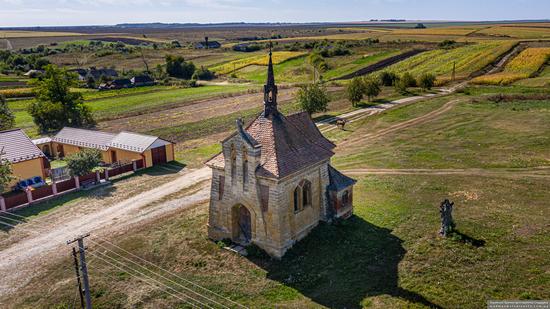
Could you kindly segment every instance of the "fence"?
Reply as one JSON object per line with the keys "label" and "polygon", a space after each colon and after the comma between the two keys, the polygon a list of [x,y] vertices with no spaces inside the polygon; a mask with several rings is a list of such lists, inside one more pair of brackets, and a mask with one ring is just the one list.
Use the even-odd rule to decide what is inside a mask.
{"label": "fence", "polygon": [[71,178],[67,180],[59,182],[55,182],[51,185],[43,186],[29,191],[19,192],[14,192],[4,195],[0,195],[0,210],[3,211],[10,209],[27,205],[35,201],[39,201],[46,198],[52,197],[79,189],[82,182],[97,181],[98,174],[101,181],[109,177],[113,177],[125,173],[137,170],[143,168],[143,160],[139,160],[119,166],[115,168],[102,171],[98,173],[95,172],[82,176]]}

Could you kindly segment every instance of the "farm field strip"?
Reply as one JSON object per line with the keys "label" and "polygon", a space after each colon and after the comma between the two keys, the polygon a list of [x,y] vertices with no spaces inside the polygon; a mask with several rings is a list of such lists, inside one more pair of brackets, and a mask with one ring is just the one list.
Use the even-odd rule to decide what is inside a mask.
{"label": "farm field strip", "polygon": [[472,44],[452,49],[451,50],[441,49],[430,51],[412,57],[387,68],[387,70],[400,74],[408,72],[416,76],[426,73],[430,73],[435,75],[442,80],[450,80],[453,68],[453,63],[456,63],[456,79],[462,79],[467,78],[471,74],[480,70],[497,60],[502,55],[512,49],[517,43],[514,41],[494,41],[482,43]]}
{"label": "farm field strip", "polygon": [[550,48],[546,47],[532,47],[524,50],[507,64],[502,72],[477,77],[472,82],[475,84],[500,85],[507,85],[521,79],[525,79],[531,77],[538,72],[543,65],[549,61],[550,57]]}
{"label": "farm field strip", "polygon": [[[253,65],[267,66],[268,62],[268,57],[265,55],[257,55],[259,56],[250,57],[242,59],[232,61],[228,63],[210,68],[218,74],[228,74],[235,70],[241,69],[248,66]],[[277,51],[273,53],[273,64],[280,64],[286,61],[303,56],[307,53],[304,52]]]}

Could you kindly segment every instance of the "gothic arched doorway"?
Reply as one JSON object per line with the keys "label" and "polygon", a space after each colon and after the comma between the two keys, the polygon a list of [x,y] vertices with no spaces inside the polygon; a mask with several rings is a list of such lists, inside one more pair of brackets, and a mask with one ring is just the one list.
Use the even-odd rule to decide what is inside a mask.
{"label": "gothic arched doorway", "polygon": [[236,205],[233,210],[233,241],[242,244],[250,244],[252,237],[252,223],[251,214],[249,210],[245,206],[241,205]]}

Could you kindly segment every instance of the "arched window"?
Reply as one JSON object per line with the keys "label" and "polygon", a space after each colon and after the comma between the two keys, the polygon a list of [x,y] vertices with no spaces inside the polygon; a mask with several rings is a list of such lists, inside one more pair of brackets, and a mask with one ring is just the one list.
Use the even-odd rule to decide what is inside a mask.
{"label": "arched window", "polygon": [[348,206],[348,205],[350,201],[349,195],[349,191],[346,190],[343,194],[342,197],[342,205],[344,206]]}
{"label": "arched window", "polygon": [[236,174],[236,150],[234,144],[232,144],[231,147],[231,172],[232,180],[233,182]]}
{"label": "arched window", "polygon": [[248,157],[247,153],[246,148],[243,148],[243,183],[247,183],[248,181]]}
{"label": "arched window", "polygon": [[296,187],[293,193],[293,199],[294,211],[297,212],[301,210],[300,201],[300,186]]}
{"label": "arched window", "polygon": [[309,181],[305,181],[305,182],[302,187],[302,199],[303,207],[310,206],[312,201],[311,190],[311,184]]}

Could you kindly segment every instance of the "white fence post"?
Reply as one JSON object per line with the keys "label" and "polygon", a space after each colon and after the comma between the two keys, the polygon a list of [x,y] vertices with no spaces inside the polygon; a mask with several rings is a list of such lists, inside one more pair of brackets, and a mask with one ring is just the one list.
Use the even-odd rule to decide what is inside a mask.
{"label": "white fence post", "polygon": [[98,183],[98,185],[101,181],[100,171],[98,170],[96,170],[96,183]]}
{"label": "white fence post", "polygon": [[52,182],[52,192],[54,196],[58,194],[56,182]]}
{"label": "white fence post", "polygon": [[80,188],[79,177],[77,176],[74,177],[75,183],[75,188],[78,189]]}
{"label": "white fence post", "polygon": [[4,197],[0,196],[0,208],[2,212],[5,212],[6,210],[6,206],[5,202]]}
{"label": "white fence post", "polygon": [[109,170],[107,169],[105,169],[105,180],[108,181],[109,181]]}
{"label": "white fence post", "polygon": [[135,173],[137,170],[137,162],[134,160],[132,160],[133,170]]}
{"label": "white fence post", "polygon": [[28,204],[32,203],[33,199],[32,194],[32,192],[30,188],[31,187],[27,187],[25,191],[26,191],[28,203],[30,203]]}

